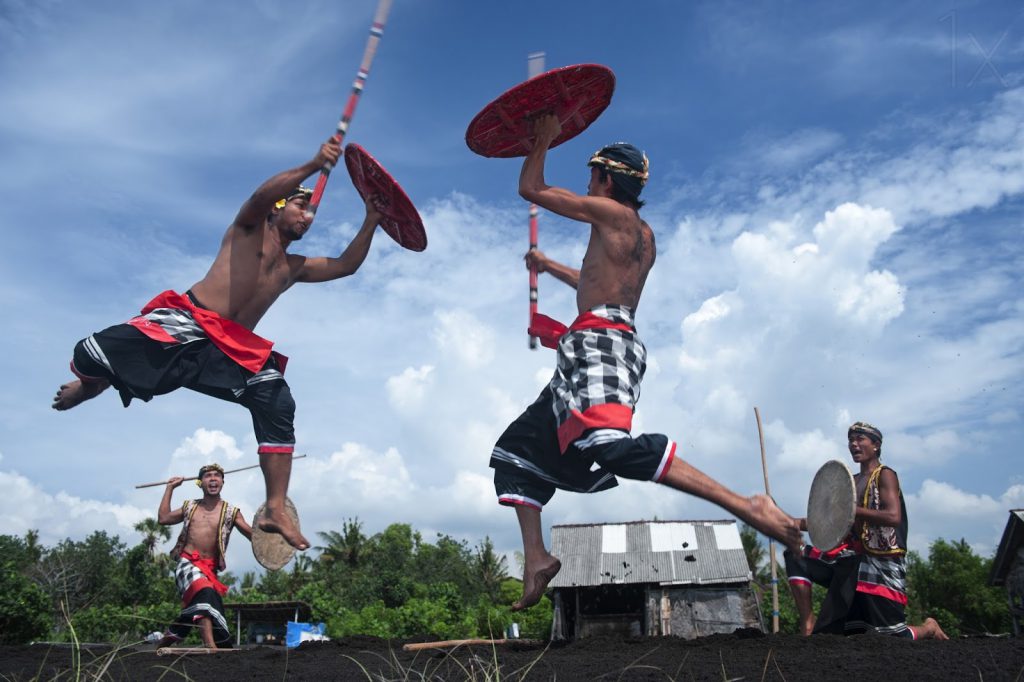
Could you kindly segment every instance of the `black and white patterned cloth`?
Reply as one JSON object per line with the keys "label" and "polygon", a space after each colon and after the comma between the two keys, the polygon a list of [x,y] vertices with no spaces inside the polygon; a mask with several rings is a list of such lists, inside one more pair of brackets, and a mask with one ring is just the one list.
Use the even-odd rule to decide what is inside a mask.
{"label": "black and white patterned cloth", "polygon": [[558,428],[559,444],[562,452],[586,430],[605,427],[630,431],[632,414],[640,395],[640,385],[646,369],[646,349],[635,332],[633,311],[625,306],[601,305],[580,316],[558,343],[556,370],[549,384],[553,395],[552,406]]}

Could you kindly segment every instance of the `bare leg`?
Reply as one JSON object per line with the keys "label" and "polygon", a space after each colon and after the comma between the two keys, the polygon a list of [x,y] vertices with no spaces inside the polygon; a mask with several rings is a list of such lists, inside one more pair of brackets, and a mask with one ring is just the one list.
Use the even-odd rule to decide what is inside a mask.
{"label": "bare leg", "polygon": [[209,618],[201,618],[199,621],[199,631],[203,644],[206,648],[213,649],[218,648],[213,637],[213,631],[212,620]]}
{"label": "bare leg", "polygon": [[109,382],[104,379],[85,381],[77,379],[60,386],[53,400],[52,408],[59,411],[68,410],[87,400],[92,399],[110,386]]}
{"label": "bare leg", "polygon": [[921,625],[909,626],[915,635],[915,639],[927,639],[948,640],[949,638],[941,628],[936,620],[929,617]]}
{"label": "bare leg", "polygon": [[560,561],[548,552],[543,542],[540,510],[522,505],[516,505],[515,508],[522,535],[525,561],[523,581],[523,597],[512,605],[512,611],[518,611],[531,607],[540,601],[549,583],[561,568]]}
{"label": "bare leg", "polygon": [[764,495],[744,497],[732,491],[676,456],[672,461],[669,469],[662,481],[666,485],[717,504],[764,534],[777,540],[790,549],[799,552],[802,542],[802,535],[797,521],[777,507],[771,499]]}
{"label": "bare leg", "polygon": [[801,634],[807,636],[812,634],[816,620],[813,612],[812,603],[812,584],[801,582],[790,582],[789,585],[798,613],[798,625]]}
{"label": "bare leg", "polygon": [[266,488],[266,503],[265,510],[258,520],[258,524],[261,530],[280,534],[292,546],[299,550],[305,550],[311,547],[309,543],[292,521],[286,512],[285,502],[290,476],[292,459],[291,454],[265,453],[260,455],[260,464],[264,475]]}

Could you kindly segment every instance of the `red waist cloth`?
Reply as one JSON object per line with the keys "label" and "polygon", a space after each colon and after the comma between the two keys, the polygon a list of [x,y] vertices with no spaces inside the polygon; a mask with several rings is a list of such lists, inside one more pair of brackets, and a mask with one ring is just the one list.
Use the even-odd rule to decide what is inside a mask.
{"label": "red waist cloth", "polygon": [[528,334],[538,338],[543,346],[556,349],[560,338],[568,332],[594,328],[613,329],[630,332],[634,331],[632,327],[626,324],[612,322],[588,311],[579,315],[569,328],[562,323],[541,313],[534,313],[528,328]]}
{"label": "red waist cloth", "polygon": [[182,552],[181,557],[188,560],[201,571],[204,577],[192,581],[182,596],[182,606],[187,607],[197,592],[210,586],[222,595],[226,594],[229,588],[218,580],[216,573],[216,564],[212,558],[203,556],[197,552]]}
{"label": "red waist cloth", "polygon": [[[566,405],[566,415],[556,429],[560,452],[564,453],[572,443],[586,431],[599,428],[611,428],[630,431],[633,413],[632,406],[618,402],[611,401],[592,405],[582,412],[575,403]],[[588,311],[579,315],[569,327],[543,314],[535,313],[528,331],[530,335],[538,337],[545,347],[556,349],[561,338],[569,332],[590,329],[610,329],[633,333],[634,329],[630,324],[616,322]]]}
{"label": "red waist cloth", "polygon": [[[254,374],[260,371],[271,355],[273,343],[257,335],[245,327],[210,310],[196,306],[188,297],[169,290],[158,295],[143,307],[141,314],[128,322],[150,338],[165,343],[175,343],[179,341],[171,336],[158,324],[153,323],[144,316],[156,309],[167,308],[188,311],[213,344],[239,365]],[[280,373],[284,374],[287,358],[279,353],[273,353],[278,361]]]}

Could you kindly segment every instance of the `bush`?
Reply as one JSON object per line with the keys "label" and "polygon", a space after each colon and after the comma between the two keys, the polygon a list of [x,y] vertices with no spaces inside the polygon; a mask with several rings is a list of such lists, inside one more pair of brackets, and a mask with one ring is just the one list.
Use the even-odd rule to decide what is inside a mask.
{"label": "bush", "polygon": [[47,635],[51,627],[49,616],[49,601],[45,593],[41,588],[19,572],[14,562],[7,561],[2,564],[0,572],[0,644],[22,644]]}

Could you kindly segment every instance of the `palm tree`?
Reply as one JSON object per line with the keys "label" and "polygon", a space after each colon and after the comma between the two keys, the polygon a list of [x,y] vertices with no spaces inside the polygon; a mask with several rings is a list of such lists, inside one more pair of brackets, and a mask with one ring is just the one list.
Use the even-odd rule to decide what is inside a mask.
{"label": "palm tree", "polygon": [[334,531],[318,532],[321,539],[325,541],[327,545],[315,547],[320,553],[320,560],[327,563],[344,563],[353,568],[359,566],[366,544],[367,538],[362,532],[362,523],[357,518],[343,521],[342,533]]}
{"label": "palm tree", "polygon": [[134,529],[143,534],[143,539],[142,543],[148,550],[150,556],[155,557],[157,553],[156,547],[159,540],[166,541],[170,539],[171,531],[169,527],[159,524],[155,518],[148,517],[134,525]]}
{"label": "palm tree", "polygon": [[493,543],[488,535],[477,547],[473,563],[478,578],[485,592],[491,597],[492,601],[497,599],[500,593],[501,582],[507,577],[507,558],[503,556],[499,557],[494,551]]}

